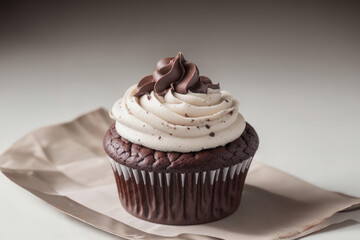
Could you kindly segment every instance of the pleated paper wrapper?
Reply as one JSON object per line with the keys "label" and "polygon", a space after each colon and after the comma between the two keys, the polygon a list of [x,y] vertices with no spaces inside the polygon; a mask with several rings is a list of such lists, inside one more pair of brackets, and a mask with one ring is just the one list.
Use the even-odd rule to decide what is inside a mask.
{"label": "pleated paper wrapper", "polygon": [[109,158],[112,166],[117,184],[120,199],[125,209],[133,215],[148,221],[159,223],[182,225],[199,224],[221,219],[233,213],[238,207],[240,203],[244,183],[252,158],[247,159],[235,165],[208,171],[189,173],[174,173],[150,172],[125,166]]}

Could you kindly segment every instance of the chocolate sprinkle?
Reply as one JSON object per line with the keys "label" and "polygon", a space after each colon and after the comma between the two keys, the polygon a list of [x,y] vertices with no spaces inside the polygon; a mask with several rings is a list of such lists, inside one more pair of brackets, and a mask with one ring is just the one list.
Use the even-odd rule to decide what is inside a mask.
{"label": "chocolate sprinkle", "polygon": [[205,125],[207,129],[210,129],[210,126],[207,124]]}
{"label": "chocolate sprinkle", "polygon": [[216,136],[215,135],[214,131],[213,133],[212,131],[209,135],[212,137]]}

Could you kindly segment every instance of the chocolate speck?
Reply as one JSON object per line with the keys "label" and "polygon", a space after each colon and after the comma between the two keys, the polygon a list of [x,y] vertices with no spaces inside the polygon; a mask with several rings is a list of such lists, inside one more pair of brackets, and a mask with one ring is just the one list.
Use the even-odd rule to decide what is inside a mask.
{"label": "chocolate speck", "polygon": [[214,131],[213,133],[212,131],[209,135],[212,137],[216,136],[215,135]]}
{"label": "chocolate speck", "polygon": [[226,102],[230,102],[229,101],[225,99]]}
{"label": "chocolate speck", "polygon": [[146,111],[146,114],[148,114],[148,111]]}
{"label": "chocolate speck", "polygon": [[151,96],[149,95],[147,95],[148,100],[152,99],[151,98]]}
{"label": "chocolate speck", "polygon": [[185,112],[185,117],[189,117],[190,116],[186,113]]}
{"label": "chocolate speck", "polygon": [[171,136],[174,134],[170,133]]}
{"label": "chocolate speck", "polygon": [[207,129],[210,129],[210,126],[207,124],[205,125]]}
{"label": "chocolate speck", "polygon": [[187,127],[187,130],[190,130],[190,127]]}
{"label": "chocolate speck", "polygon": [[158,138],[160,141],[161,137],[161,136],[159,136]]}
{"label": "chocolate speck", "polygon": [[210,121],[210,119],[207,119],[207,121]]}
{"label": "chocolate speck", "polygon": [[197,126],[198,129],[201,129],[199,128],[201,127]]}
{"label": "chocolate speck", "polygon": [[230,111],[229,114],[232,115],[233,115],[233,111]]}
{"label": "chocolate speck", "polygon": [[191,122],[194,122],[194,119],[192,119]]}

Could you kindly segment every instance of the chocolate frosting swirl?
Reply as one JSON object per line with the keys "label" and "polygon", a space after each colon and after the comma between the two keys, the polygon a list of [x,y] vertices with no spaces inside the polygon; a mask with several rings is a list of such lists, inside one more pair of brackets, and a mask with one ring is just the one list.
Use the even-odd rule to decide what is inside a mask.
{"label": "chocolate frosting swirl", "polygon": [[213,84],[211,80],[204,76],[199,76],[199,71],[196,65],[192,62],[186,61],[181,52],[179,52],[176,57],[171,57],[162,59],[157,63],[156,67],[156,71],[154,71],[153,75],[148,75],[141,79],[137,86],[137,90],[134,96],[141,96],[149,93],[154,90],[158,95],[163,96],[170,90],[174,91],[178,93],[185,94],[189,91],[196,93],[207,93],[208,88],[215,89],[219,89],[219,83]]}

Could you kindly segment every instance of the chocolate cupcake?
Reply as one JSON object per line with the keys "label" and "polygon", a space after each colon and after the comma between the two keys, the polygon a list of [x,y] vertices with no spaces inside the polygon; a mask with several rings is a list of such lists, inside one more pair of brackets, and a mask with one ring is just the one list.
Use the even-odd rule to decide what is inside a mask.
{"label": "chocolate cupcake", "polygon": [[138,85],[131,86],[122,98],[115,103],[109,115],[116,121],[105,134],[104,148],[109,157],[115,176],[120,200],[123,206],[130,214],[148,221],[165,224],[183,225],[209,222],[224,218],[234,212],[239,206],[244,183],[249,166],[258,147],[258,137],[253,127],[247,123],[238,111],[238,101],[234,100],[230,93],[220,90],[219,84],[213,84],[209,78],[200,75],[196,65],[184,59],[180,52],[176,57],[163,59],[158,62],[154,73],[141,79]]}

